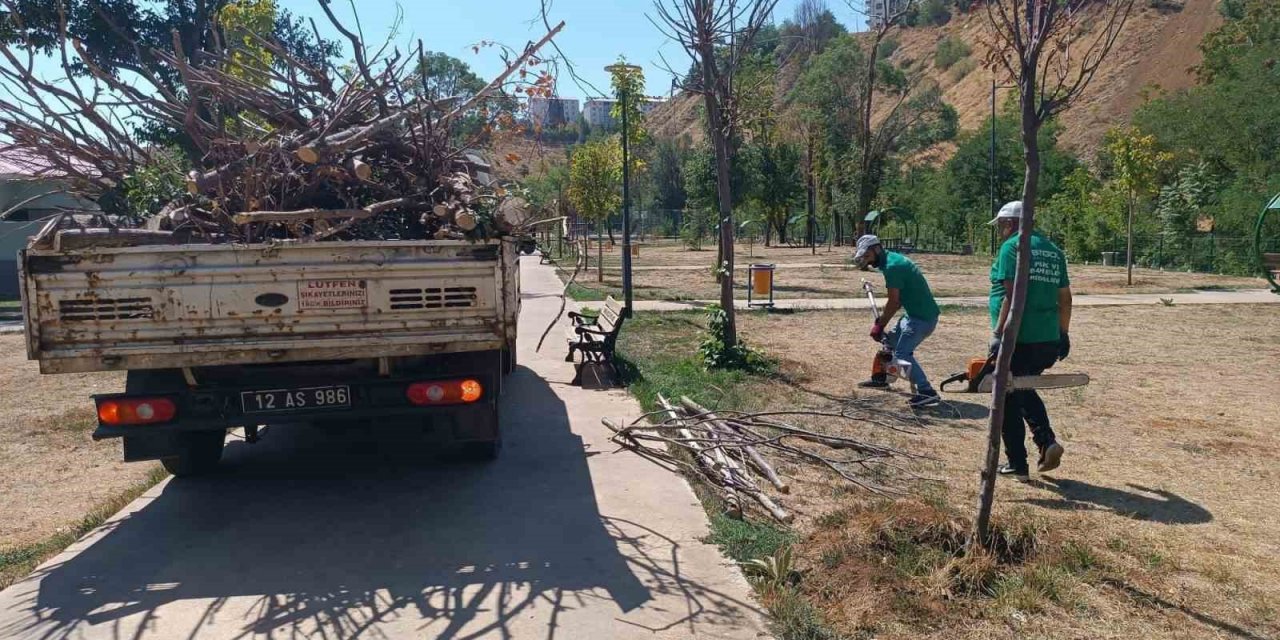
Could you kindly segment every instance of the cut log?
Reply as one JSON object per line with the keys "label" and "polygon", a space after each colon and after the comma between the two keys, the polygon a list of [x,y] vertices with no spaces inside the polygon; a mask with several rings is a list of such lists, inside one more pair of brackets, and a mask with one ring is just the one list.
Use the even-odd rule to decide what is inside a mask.
{"label": "cut log", "polygon": [[[719,483],[724,492],[726,507],[726,514],[735,519],[741,519],[743,513],[741,500],[736,489],[734,480],[729,469],[721,465],[715,457],[706,451],[705,445],[698,443],[692,433],[686,429],[677,429],[678,435],[687,441],[689,445],[697,454],[698,462],[711,474],[719,477]],[[683,418],[675,407],[663,396],[659,395],[658,398],[659,404],[671,419],[683,424]]]}
{"label": "cut log", "polygon": [[303,146],[294,151],[294,154],[297,159],[306,164],[316,164],[319,160],[320,156],[318,151],[315,148],[307,146]]}
{"label": "cut log", "polygon": [[295,211],[268,211],[248,212],[237,214],[232,218],[236,224],[246,224],[256,222],[301,222],[310,220],[343,218],[360,219],[366,218],[415,203],[418,200],[411,198],[399,198],[376,203],[362,209],[307,209]]}
{"label": "cut log", "polygon": [[233,218],[236,224],[243,224],[269,222],[299,222],[311,220],[349,218],[367,218],[375,214],[367,209],[343,209],[339,210],[317,209],[306,209],[295,211],[269,211],[247,212],[236,214]]}
{"label": "cut log", "polygon": [[[772,484],[779,491],[785,494],[790,492],[789,484],[782,480],[773,468],[754,446],[744,446],[743,450],[753,468]],[[695,414],[703,416],[714,424],[716,429],[724,430],[741,435],[740,428],[721,420],[713,413],[709,411],[686,396],[682,396],[680,402],[685,409]]]}
{"label": "cut log", "polygon": [[371,179],[373,171],[371,166],[361,158],[357,157],[353,157],[347,162],[347,167],[350,174],[359,180],[363,181],[367,181]]}
{"label": "cut log", "polygon": [[464,231],[471,231],[475,229],[478,223],[476,214],[469,210],[464,210],[454,215],[454,224],[460,229]]}

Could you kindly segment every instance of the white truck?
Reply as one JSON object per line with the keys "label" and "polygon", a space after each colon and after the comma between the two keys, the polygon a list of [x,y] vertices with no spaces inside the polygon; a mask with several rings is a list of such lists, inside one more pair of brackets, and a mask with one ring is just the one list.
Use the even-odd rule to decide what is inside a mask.
{"label": "white truck", "polygon": [[55,229],[51,223],[18,256],[28,353],[44,373],[127,371],[125,392],[94,396],[99,422],[93,438],[122,438],[125,461],[158,459],[176,476],[206,473],[220,461],[226,430],[241,426],[252,443],[263,424],[355,422],[373,428],[424,430],[484,458],[497,456],[501,442],[497,405],[504,374],[514,369],[519,296],[518,244],[510,239],[483,242],[406,240],[251,244],[168,244],[162,234]]}

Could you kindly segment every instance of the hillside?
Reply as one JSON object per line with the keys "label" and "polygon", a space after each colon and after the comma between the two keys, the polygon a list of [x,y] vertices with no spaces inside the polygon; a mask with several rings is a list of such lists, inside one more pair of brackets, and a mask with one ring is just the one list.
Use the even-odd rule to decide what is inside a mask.
{"label": "hillside", "polygon": [[[1107,128],[1124,122],[1152,88],[1174,91],[1191,86],[1195,81],[1190,69],[1200,62],[1199,44],[1204,36],[1222,22],[1217,10],[1218,0],[1166,0],[1164,9],[1152,9],[1147,1],[1139,0],[1114,51],[1106,60],[1082,100],[1062,116],[1064,145],[1087,158],[1092,157]],[[906,29],[894,35],[900,45],[889,59],[923,73],[944,89],[945,100],[959,111],[961,128],[969,130],[979,127],[990,112],[991,73],[982,68],[989,25],[985,11],[980,8],[968,15],[958,15],[943,27]],[[649,114],[647,121],[651,131],[660,136],[690,135],[695,140],[702,138],[697,96],[682,96]],[[972,51],[968,59],[942,71],[933,63],[938,43],[947,38],[961,39]]]}

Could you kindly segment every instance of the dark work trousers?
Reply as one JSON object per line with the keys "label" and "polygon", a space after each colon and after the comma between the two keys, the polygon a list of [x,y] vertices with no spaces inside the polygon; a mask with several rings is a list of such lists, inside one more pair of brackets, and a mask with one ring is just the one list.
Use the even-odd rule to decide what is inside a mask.
{"label": "dark work trousers", "polygon": [[[1023,472],[1028,469],[1024,422],[1031,430],[1034,442],[1042,449],[1057,440],[1051,428],[1045,405],[1035,389],[1013,391],[1007,397],[1003,422],[1003,440],[1010,466]],[[1055,342],[1016,344],[1011,367],[1013,376],[1039,375],[1053,366],[1057,359],[1059,344]]]}

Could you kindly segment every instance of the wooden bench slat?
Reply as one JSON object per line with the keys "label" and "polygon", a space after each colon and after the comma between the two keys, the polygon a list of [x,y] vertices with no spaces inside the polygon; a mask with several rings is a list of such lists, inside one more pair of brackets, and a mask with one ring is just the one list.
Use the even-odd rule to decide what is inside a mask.
{"label": "wooden bench slat", "polygon": [[1265,253],[1263,256],[1264,265],[1273,270],[1280,269],[1280,253]]}

